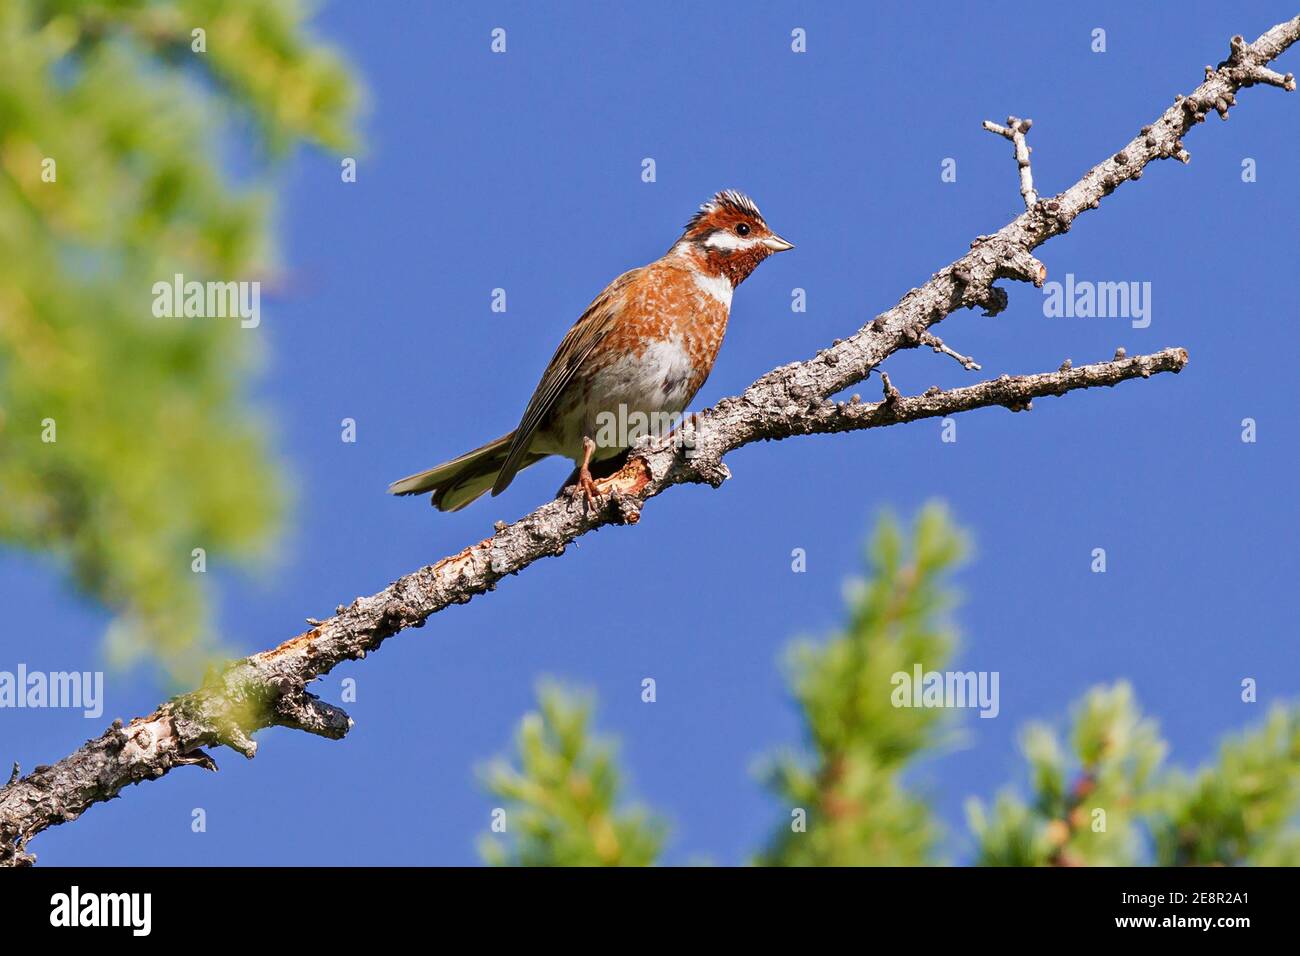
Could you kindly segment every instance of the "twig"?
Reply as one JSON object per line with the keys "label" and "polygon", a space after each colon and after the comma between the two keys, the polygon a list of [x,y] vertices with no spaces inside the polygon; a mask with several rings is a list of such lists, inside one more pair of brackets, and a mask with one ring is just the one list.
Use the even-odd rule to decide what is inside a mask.
{"label": "twig", "polygon": [[1032,120],[1009,116],[1005,127],[986,120],[982,125],[986,129],[1013,141],[1015,158],[1019,169],[1020,191],[1027,209],[1032,209],[1038,198],[1034,188],[1030,158],[1031,150],[1026,141],[1026,135],[1032,126]]}
{"label": "twig", "polygon": [[1182,371],[1188,361],[1187,352],[1179,347],[1151,354],[1117,359],[1078,367],[1068,366],[1056,371],[1022,376],[1007,376],[951,390],[932,389],[920,395],[903,397],[890,385],[887,399],[875,404],[844,402],[823,406],[800,417],[787,434],[827,433],[871,428],[952,415],[984,407],[1003,406],[1014,411],[1027,410],[1034,398],[1064,394],[1077,389],[1111,386],[1130,379],[1147,378],[1154,374]]}
{"label": "twig", "polygon": [[920,343],[929,346],[937,353],[947,354],[968,370],[979,371],[982,367],[972,357],[963,355],[950,348],[937,336],[932,333],[926,332],[920,338]]}
{"label": "twig", "polygon": [[[1230,41],[1230,53],[1228,59],[1220,63],[1217,70],[1228,68],[1235,71],[1235,75],[1243,87],[1261,83],[1275,86],[1287,91],[1296,91],[1296,82],[1293,73],[1280,74],[1270,69],[1266,65],[1273,57],[1267,55],[1268,51],[1258,49],[1258,44],[1247,45],[1242,35],[1234,35]],[[1216,71],[1207,66],[1206,74],[1207,80]]]}
{"label": "twig", "polygon": [[883,392],[883,400],[882,405],[891,405],[901,400],[901,394],[898,389],[894,386],[888,374],[883,370],[879,370],[879,375],[882,380]]}

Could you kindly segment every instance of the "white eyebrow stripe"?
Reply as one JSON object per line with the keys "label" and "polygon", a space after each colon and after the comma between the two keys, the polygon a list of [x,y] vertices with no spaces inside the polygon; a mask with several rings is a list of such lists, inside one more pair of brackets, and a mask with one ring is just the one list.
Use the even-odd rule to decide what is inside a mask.
{"label": "white eyebrow stripe", "polygon": [[718,230],[711,234],[703,243],[706,247],[722,250],[734,251],[741,249],[751,248],[759,244],[762,240],[757,237],[741,238],[728,231]]}

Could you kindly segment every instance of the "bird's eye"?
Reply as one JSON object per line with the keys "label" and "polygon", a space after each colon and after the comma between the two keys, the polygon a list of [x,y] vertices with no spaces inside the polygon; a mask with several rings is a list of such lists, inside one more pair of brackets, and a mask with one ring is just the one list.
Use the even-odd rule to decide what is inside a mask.
{"label": "bird's eye", "polygon": [[740,223],[735,227],[735,231],[738,235],[743,237],[749,235],[751,230],[749,225],[745,223]]}

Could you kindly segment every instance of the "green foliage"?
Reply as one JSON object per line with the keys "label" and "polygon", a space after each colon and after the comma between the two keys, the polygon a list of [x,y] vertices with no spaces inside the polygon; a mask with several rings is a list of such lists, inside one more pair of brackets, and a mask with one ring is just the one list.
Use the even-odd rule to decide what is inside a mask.
{"label": "green foliage", "polygon": [[590,701],[548,683],[539,690],[539,711],[526,715],[517,734],[518,770],[501,758],[484,772],[487,789],[505,803],[505,838],[484,837],[480,848],[485,859],[495,865],[558,866],[642,866],[652,864],[659,855],[665,835],[664,823],[636,808],[618,809],[620,778],[611,746],[589,736]]}
{"label": "green foliage", "polygon": [[1009,793],[1001,794],[990,812],[973,800],[968,809],[980,863],[991,865],[1300,865],[1300,834],[1294,826],[1300,807],[1300,709],[1276,706],[1262,726],[1223,743],[1217,761],[1193,774],[1160,769],[1166,748],[1153,723],[1143,718],[1127,683],[1092,689],[1076,710],[1069,761],[1052,731],[1036,725],[1025,734],[1024,749],[1030,766],[1033,800],[1029,807]]}
{"label": "green foliage", "polygon": [[850,587],[848,628],[825,642],[797,641],[790,654],[791,684],[804,719],[811,754],[774,757],[763,774],[768,786],[791,813],[806,813],[806,833],[796,828],[794,819],[783,820],[758,862],[767,865],[915,865],[931,860],[940,833],[926,804],[904,787],[900,777],[910,760],[938,743],[943,710],[894,706],[892,676],[900,671],[910,674],[917,663],[925,670],[942,670],[952,653],[956,639],[944,616],[953,601],[945,579],[966,552],[965,541],[941,507],[931,505],[922,512],[907,543],[893,518],[883,517],[868,548],[869,578]]}
{"label": "green foliage", "polygon": [[1223,742],[1216,762],[1192,775],[1172,774],[1160,796],[1154,830],[1157,862],[1161,865],[1250,864],[1276,866],[1300,866],[1300,833],[1293,824],[1300,804],[1300,709],[1274,707],[1263,726]]}
{"label": "green foliage", "polygon": [[[849,625],[825,642],[797,641],[789,656],[792,689],[806,726],[807,753],[778,755],[766,764],[764,778],[783,809],[779,823],[755,862],[764,865],[921,865],[943,859],[939,827],[928,807],[902,780],[905,769],[941,746],[950,731],[939,709],[893,707],[891,677],[898,672],[945,669],[956,643],[944,616],[954,601],[946,581],[966,551],[964,539],[941,508],[931,506],[922,513],[908,539],[889,516],[880,521],[868,551],[869,577],[849,588]],[[967,804],[977,863],[983,865],[1300,865],[1300,708],[1277,706],[1262,726],[1223,743],[1216,761],[1192,774],[1163,768],[1166,748],[1154,722],[1143,716],[1129,685],[1091,688],[1073,711],[1068,734],[1040,722],[1025,727],[1021,739],[1031,789],[1028,801],[1007,788],[988,806],[975,799]],[[507,843],[485,840],[483,855],[493,863],[518,865],[614,862],[652,863],[658,858],[664,826],[642,811],[614,814],[618,772],[608,748],[588,741],[589,708],[552,689],[543,692],[542,714],[528,715],[520,732],[520,770],[499,763],[489,778],[489,790],[511,803]],[[792,828],[791,809],[803,811],[806,828]]]}
{"label": "green foliage", "polygon": [[[275,150],[301,140],[336,147],[346,143],[357,94],[339,60],[305,34],[300,3],[253,0],[7,0],[0,8],[0,309],[0,542],[52,555],[82,589],[117,612],[113,648],[125,656],[150,651],[176,675],[199,664],[212,642],[202,577],[191,571],[192,549],[204,547],[208,560],[252,561],[265,555],[286,495],[269,455],[264,427],[250,410],[242,386],[256,359],[256,333],[233,320],[155,318],[152,285],[181,272],[188,281],[263,279],[271,263],[266,190],[234,184],[218,163],[230,136],[251,137]],[[205,29],[206,53],[191,50],[194,28]]]}
{"label": "green foliage", "polygon": [[1138,816],[1153,807],[1155,776],[1167,750],[1153,723],[1141,717],[1130,687],[1121,682],[1113,687],[1093,688],[1075,710],[1069,758],[1055,730],[1043,724],[1031,724],[1022,734],[1022,747],[1029,765],[1034,797],[1032,806],[1025,806],[1009,792],[1002,794],[989,812],[976,800],[968,804],[969,823],[978,843],[977,862],[986,865],[1138,865],[1143,845]]}

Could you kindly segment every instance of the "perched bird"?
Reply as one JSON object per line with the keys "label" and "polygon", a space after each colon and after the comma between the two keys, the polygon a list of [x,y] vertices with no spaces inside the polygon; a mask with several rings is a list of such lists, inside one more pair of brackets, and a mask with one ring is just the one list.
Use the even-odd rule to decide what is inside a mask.
{"label": "perched bird", "polygon": [[682,235],[661,259],[618,276],[591,304],[569,330],[553,356],[514,431],[443,464],[392,483],[390,493],[404,495],[432,492],[432,505],[443,511],[458,511],[490,489],[495,496],[507,488],[518,471],[554,453],[572,459],[577,466],[572,485],[592,503],[598,496],[590,465],[619,455],[646,431],[645,424],[681,414],[703,384],[714,365],[726,329],[734,289],[768,256],[794,246],[771,231],[751,198],[730,190],[720,192],[689,220]]}

